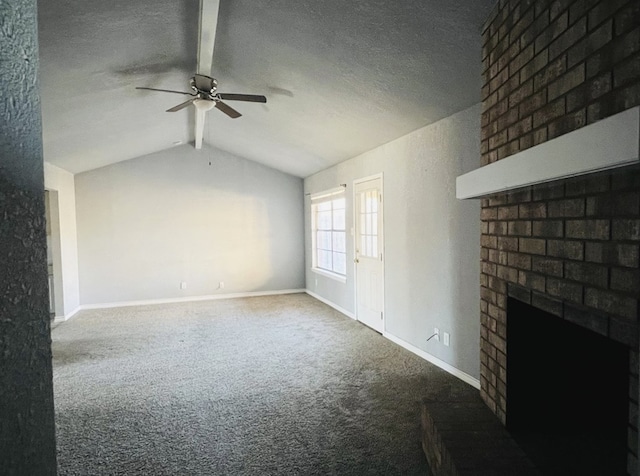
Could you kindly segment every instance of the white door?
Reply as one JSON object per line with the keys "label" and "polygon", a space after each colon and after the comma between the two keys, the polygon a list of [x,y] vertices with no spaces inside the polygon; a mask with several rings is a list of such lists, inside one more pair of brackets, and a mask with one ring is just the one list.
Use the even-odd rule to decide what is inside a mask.
{"label": "white door", "polygon": [[384,290],[383,257],[382,177],[378,177],[354,182],[355,224],[355,245],[356,291],[356,311],[357,319],[368,326],[379,332],[383,332],[384,328],[383,302]]}

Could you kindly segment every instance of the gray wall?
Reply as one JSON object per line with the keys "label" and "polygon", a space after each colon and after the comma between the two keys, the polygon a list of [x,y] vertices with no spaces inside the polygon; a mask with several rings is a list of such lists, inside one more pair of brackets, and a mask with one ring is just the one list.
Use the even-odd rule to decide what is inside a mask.
{"label": "gray wall", "polygon": [[[197,151],[190,144],[76,175],[77,231],[81,305],[93,304],[304,288],[304,274],[302,180],[247,160],[210,148]],[[187,289],[180,289],[180,282],[187,282]],[[221,280],[225,285],[224,289],[217,288]]]}
{"label": "gray wall", "polygon": [[38,62],[36,14],[36,0],[14,0],[0,3],[0,123],[0,380],[0,475],[56,475],[55,438],[49,309],[47,279],[44,189],[40,110],[37,74]]}
{"label": "gray wall", "polygon": [[[381,172],[384,176],[385,287],[386,332],[440,359],[475,378],[479,379],[479,330],[478,315],[480,243],[479,201],[460,201],[455,199],[455,177],[477,167],[480,137],[480,106],[475,106],[308,178],[305,182],[305,192],[314,193],[346,183],[348,204],[347,227],[353,226],[352,206],[353,180]],[[307,198],[305,207],[306,253],[306,287],[325,299],[350,312],[355,312],[353,267],[349,265],[346,284],[311,271],[310,217],[310,203]],[[451,347],[427,339],[435,327],[451,334]],[[353,260],[353,238],[348,236],[348,263]]]}

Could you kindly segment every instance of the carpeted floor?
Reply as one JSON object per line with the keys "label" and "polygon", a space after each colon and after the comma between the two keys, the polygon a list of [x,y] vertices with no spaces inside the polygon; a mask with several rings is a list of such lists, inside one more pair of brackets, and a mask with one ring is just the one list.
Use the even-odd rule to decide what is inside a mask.
{"label": "carpeted floor", "polygon": [[443,371],[305,294],[83,311],[70,321],[55,326],[52,332],[59,475],[427,475],[429,471],[420,443],[420,402],[423,396],[433,396],[451,384]]}

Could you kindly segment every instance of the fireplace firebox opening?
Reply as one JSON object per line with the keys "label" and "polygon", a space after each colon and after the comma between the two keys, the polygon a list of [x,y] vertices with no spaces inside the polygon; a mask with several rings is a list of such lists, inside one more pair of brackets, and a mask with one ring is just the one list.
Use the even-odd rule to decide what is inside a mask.
{"label": "fireplace firebox opening", "polygon": [[515,299],[509,297],[507,319],[507,428],[544,474],[626,475],[627,441],[629,414],[629,348],[612,340]]}

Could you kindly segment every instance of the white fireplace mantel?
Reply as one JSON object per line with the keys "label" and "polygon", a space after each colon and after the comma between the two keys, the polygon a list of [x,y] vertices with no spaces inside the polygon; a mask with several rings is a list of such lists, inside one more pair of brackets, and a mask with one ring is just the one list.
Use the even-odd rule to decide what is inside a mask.
{"label": "white fireplace mantel", "polygon": [[527,186],[633,164],[639,163],[640,147],[640,106],[622,112],[516,154],[457,177],[456,186],[456,198],[461,199],[478,198]]}

